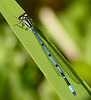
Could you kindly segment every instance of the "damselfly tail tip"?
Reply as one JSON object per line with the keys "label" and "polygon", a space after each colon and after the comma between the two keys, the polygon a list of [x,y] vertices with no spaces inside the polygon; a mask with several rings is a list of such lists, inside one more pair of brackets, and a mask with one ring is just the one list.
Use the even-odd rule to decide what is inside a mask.
{"label": "damselfly tail tip", "polygon": [[71,93],[73,93],[73,95],[77,95],[75,91]]}

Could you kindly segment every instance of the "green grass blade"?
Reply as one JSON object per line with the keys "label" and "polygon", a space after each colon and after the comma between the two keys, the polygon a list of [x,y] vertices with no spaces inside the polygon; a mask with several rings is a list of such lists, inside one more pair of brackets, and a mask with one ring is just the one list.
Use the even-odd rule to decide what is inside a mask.
{"label": "green grass blade", "polygon": [[[52,85],[57,93],[61,99],[62,100],[90,100],[91,98],[91,91],[89,87],[87,85],[75,72],[70,66],[69,64],[64,58],[56,49],[49,41],[50,40],[46,40],[46,36],[45,38],[41,33],[40,31],[39,34],[42,39],[46,44],[52,52],[54,55],[62,65],[64,68],[65,69],[61,68],[64,70],[65,70],[65,74],[68,79],[70,82],[75,91],[76,91],[77,95],[75,96],[71,93],[68,87],[64,81],[62,77],[59,77],[53,68],[52,65],[47,57],[44,52],[37,40],[35,36],[33,35],[31,31],[27,30],[25,30],[17,26],[14,25],[17,24],[17,20],[14,16],[18,17],[19,16],[23,13],[24,13],[24,12],[20,6],[13,0],[0,0],[0,11],[12,29],[16,35],[22,43],[34,60],[38,66],[41,70]],[[71,75],[70,75],[66,73],[71,73]]]}

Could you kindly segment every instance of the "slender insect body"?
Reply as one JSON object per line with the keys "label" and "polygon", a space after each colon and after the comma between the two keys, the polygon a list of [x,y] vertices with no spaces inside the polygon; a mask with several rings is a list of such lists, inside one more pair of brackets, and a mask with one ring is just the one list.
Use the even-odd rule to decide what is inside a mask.
{"label": "slender insect body", "polygon": [[68,86],[70,90],[73,94],[74,95],[76,95],[76,93],[72,87],[68,80],[61,69],[60,68],[58,64],[54,58],[49,51],[49,50],[42,40],[41,39],[36,32],[32,23],[32,19],[31,21],[28,17],[28,15],[29,14],[25,13],[21,15],[20,15],[18,19],[22,21],[23,21],[23,22],[28,29],[32,31],[32,32],[35,36],[45,51],[55,66],[60,73],[63,78]]}

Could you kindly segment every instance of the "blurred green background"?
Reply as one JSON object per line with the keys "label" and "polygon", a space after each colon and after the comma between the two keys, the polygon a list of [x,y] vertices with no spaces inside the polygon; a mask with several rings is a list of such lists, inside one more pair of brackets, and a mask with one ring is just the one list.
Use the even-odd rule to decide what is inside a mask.
{"label": "blurred green background", "polygon": [[[24,10],[30,14],[30,16],[35,22],[42,31],[52,42],[65,57],[71,64],[76,72],[80,75],[89,86],[91,86],[91,71],[90,73],[91,67],[91,0],[16,0]],[[0,15],[0,100],[60,100],[59,98],[49,83],[39,69],[20,42],[14,34],[1,14]],[[17,90],[19,90],[19,93],[17,93]]]}

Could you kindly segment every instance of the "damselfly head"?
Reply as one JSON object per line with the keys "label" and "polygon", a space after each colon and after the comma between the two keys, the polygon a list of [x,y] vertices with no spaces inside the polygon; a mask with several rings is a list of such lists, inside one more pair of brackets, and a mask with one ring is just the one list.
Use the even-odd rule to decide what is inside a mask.
{"label": "damselfly head", "polygon": [[28,14],[26,13],[24,13],[17,18],[20,20],[24,20],[27,16],[28,18]]}

